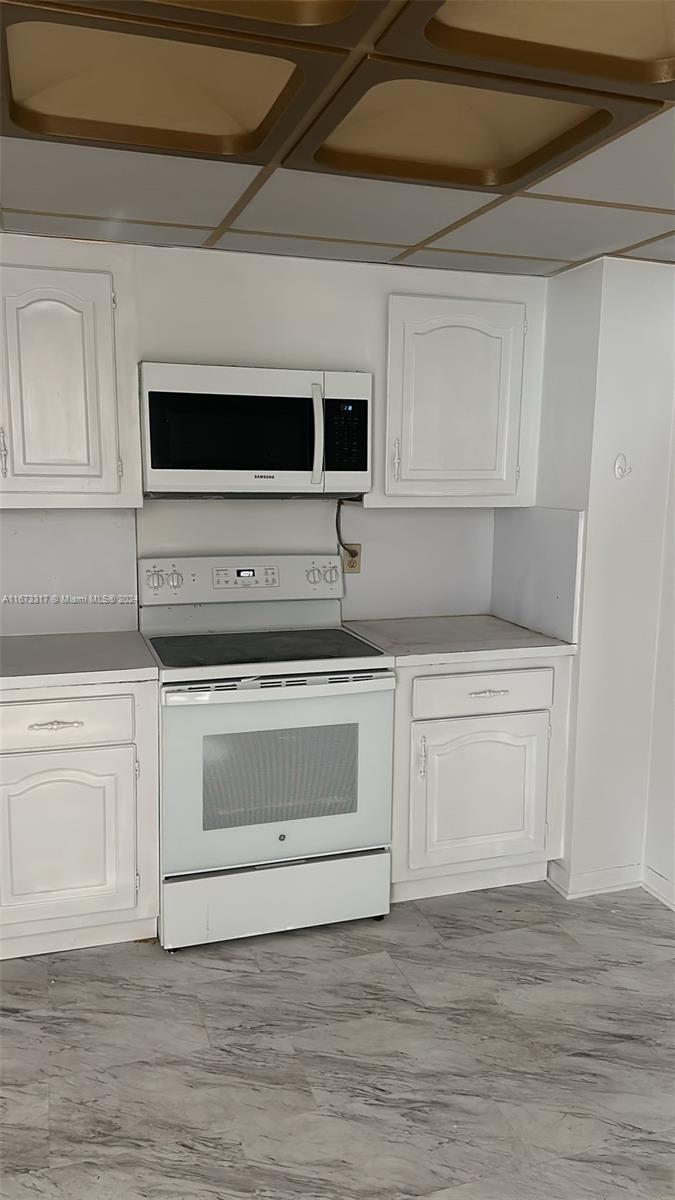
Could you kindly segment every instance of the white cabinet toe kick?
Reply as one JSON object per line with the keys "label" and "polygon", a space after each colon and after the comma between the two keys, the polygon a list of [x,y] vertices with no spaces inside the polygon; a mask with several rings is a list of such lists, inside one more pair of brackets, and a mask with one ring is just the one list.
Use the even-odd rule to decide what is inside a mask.
{"label": "white cabinet toe kick", "polygon": [[386,848],[372,851],[189,876],[177,876],[163,880],[161,891],[160,942],[165,949],[251,936],[386,914],[390,906],[390,853]]}

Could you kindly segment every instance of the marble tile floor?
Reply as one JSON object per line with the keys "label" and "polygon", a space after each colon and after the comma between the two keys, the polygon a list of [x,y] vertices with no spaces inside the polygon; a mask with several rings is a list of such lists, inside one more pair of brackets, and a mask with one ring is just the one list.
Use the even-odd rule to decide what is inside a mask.
{"label": "marble tile floor", "polygon": [[167,953],[152,943],[131,944],[18,960],[2,964],[0,1196],[5,1200],[403,1200],[669,1200],[675,1196],[675,915],[640,889],[568,903],[544,883],[399,904],[384,922],[367,921]]}

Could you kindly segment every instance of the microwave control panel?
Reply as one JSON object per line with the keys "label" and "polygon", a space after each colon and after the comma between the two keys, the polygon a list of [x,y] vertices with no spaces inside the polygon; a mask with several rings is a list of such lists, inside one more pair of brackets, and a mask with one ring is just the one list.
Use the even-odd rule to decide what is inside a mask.
{"label": "microwave control panel", "polygon": [[324,402],[325,438],[325,471],[360,472],[368,471],[368,400],[358,398],[340,399],[327,397]]}
{"label": "microwave control panel", "polygon": [[219,603],[232,601],[273,600],[294,600],[320,598],[339,599],[343,594],[343,579],[339,557],[329,555],[285,555],[272,558],[258,556],[169,558],[141,559],[138,564],[139,600],[140,606]]}

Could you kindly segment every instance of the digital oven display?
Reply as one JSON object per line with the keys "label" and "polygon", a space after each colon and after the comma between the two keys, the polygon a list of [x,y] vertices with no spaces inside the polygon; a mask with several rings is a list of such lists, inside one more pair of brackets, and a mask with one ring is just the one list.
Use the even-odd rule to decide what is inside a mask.
{"label": "digital oven display", "polygon": [[247,568],[243,569],[237,569],[236,574],[237,578],[246,579],[250,579],[255,578],[256,574],[255,569],[251,568]]}

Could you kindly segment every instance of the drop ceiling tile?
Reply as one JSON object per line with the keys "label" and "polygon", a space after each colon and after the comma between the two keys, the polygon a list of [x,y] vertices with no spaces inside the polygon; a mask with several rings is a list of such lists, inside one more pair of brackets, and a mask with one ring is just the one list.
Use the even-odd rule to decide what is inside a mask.
{"label": "drop ceiling tile", "polygon": [[491,253],[556,258],[571,261],[608,253],[662,233],[670,232],[673,223],[671,215],[558,201],[549,201],[520,197],[512,199],[446,235],[433,244],[434,248],[458,249]]}
{"label": "drop ceiling tile", "polygon": [[371,262],[387,262],[401,251],[402,247],[383,246],[346,242],[314,241],[310,239],[249,234],[231,231],[224,234],[215,245],[219,249],[264,254],[320,259]]}
{"label": "drop ceiling tile", "polygon": [[85,240],[172,246],[200,246],[209,235],[210,229],[176,226],[164,226],[116,221],[88,219],[84,217],[70,217],[48,214],[22,213],[5,211],[1,212],[4,231]]}
{"label": "drop ceiling tile", "polygon": [[627,256],[631,257],[649,259],[666,262],[675,262],[675,232],[667,237],[652,242],[627,252]]}
{"label": "drop ceiling tile", "polygon": [[259,167],[217,161],[103,148],[32,139],[4,138],[2,142],[2,203],[4,207],[53,213],[137,219],[143,221],[167,221],[187,225],[216,226],[258,172]]}
{"label": "drop ceiling tile", "polygon": [[675,108],[652,119],[534,186],[530,192],[565,197],[604,201],[611,203],[675,209]]}
{"label": "drop ceiling tile", "polygon": [[418,266],[477,272],[529,275],[547,275],[566,265],[564,261],[521,258],[497,257],[489,255],[453,253],[439,250],[421,250],[404,260],[403,266]]}
{"label": "drop ceiling tile", "polygon": [[407,245],[423,239],[493,200],[493,195],[462,190],[282,169],[272,175],[234,223],[233,228],[299,235],[392,243]]}

